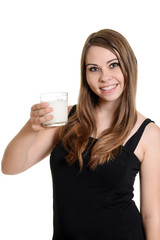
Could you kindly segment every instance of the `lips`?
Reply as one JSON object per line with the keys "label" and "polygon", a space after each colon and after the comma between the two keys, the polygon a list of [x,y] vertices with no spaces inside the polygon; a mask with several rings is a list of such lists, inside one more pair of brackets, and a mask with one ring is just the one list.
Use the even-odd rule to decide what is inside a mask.
{"label": "lips", "polygon": [[109,91],[117,87],[118,84],[112,84],[112,85],[101,87],[100,89],[105,91]]}

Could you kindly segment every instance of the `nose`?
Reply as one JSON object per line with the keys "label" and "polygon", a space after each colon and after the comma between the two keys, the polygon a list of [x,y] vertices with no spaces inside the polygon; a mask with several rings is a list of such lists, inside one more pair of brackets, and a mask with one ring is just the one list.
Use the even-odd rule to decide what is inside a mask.
{"label": "nose", "polygon": [[106,69],[102,69],[101,72],[101,74],[99,80],[100,82],[104,82],[108,81],[112,79],[112,76],[110,70],[105,68]]}

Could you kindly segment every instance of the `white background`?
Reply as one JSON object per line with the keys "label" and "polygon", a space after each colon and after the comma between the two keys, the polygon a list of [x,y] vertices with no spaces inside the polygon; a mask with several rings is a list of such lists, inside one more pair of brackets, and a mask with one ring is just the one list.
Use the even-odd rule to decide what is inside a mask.
{"label": "white background", "polygon": [[[13,138],[29,118],[30,108],[33,104],[39,102],[39,94],[43,92],[61,90],[69,92],[69,104],[76,104],[79,87],[80,73],[80,58],[81,52],[84,42],[90,33],[105,28],[110,28],[118,31],[126,37],[131,45],[138,59],[139,71],[139,77],[137,99],[137,107],[140,112],[153,120],[160,126],[159,102],[160,98],[159,92],[160,82],[159,76],[160,70],[159,66],[160,42],[159,25],[160,19],[158,0],[147,1],[136,0],[132,1],[126,0],[116,0],[112,1],[102,0],[66,0],[60,0],[56,1],[46,0],[0,0],[0,7],[0,107],[0,158],[2,158],[4,150],[9,141]],[[21,174],[13,176],[7,176],[0,173],[0,240],[6,240],[12,239],[19,240],[51,240],[52,236],[52,187],[51,176],[49,166],[49,158],[46,159],[32,168]],[[139,207],[139,183],[138,176],[135,185],[135,201]]]}

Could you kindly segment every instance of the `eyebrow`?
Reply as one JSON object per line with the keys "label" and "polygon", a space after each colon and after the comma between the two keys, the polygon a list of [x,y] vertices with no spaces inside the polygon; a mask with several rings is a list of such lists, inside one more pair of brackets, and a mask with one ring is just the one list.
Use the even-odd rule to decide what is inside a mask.
{"label": "eyebrow", "polygon": [[[107,61],[106,65],[107,64],[113,61],[118,60],[117,58],[113,59],[112,59],[108,61]],[[99,66],[96,64],[89,63],[87,64],[85,65],[87,66],[92,65],[95,66]]]}

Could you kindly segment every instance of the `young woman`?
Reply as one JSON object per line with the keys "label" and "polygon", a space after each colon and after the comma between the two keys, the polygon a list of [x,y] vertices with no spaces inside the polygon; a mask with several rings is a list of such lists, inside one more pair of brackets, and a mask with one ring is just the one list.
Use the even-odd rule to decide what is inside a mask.
{"label": "young woman", "polygon": [[[84,46],[81,61],[81,83],[78,104],[68,109],[69,119],[66,126],[47,129],[42,124],[55,116],[44,116],[53,110],[45,103],[32,105],[30,119],[22,129],[6,148],[2,162],[2,171],[6,174],[15,174],[26,170],[50,154],[50,161],[53,180],[54,214],[54,240],[160,240],[160,129],[154,122],[137,112],[135,103],[137,80],[137,62],[134,54],[126,39],[116,31],[104,29],[90,35]],[[138,172],[140,172],[141,195],[139,212],[133,200],[133,186],[135,178]]]}

